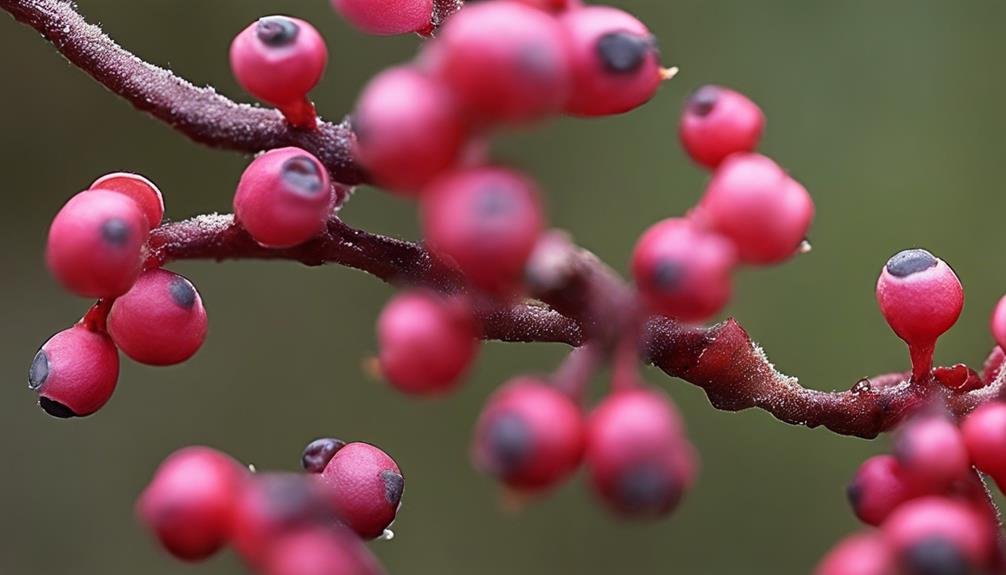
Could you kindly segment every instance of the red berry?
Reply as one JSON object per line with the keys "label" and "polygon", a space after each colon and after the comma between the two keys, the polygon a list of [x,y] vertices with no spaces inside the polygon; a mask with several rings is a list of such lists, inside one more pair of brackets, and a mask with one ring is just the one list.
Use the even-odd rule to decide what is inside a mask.
{"label": "red berry", "polygon": [[662,81],[659,52],[655,40],[645,25],[629,13],[609,6],[591,6],[570,11],[562,17],[560,21],[568,37],[571,48],[571,56],[573,85],[571,96],[565,106],[565,112],[579,116],[598,116],[624,113],[644,104],[654,96]]}
{"label": "red berry", "polygon": [[269,247],[291,247],[305,242],[323,231],[333,203],[333,194],[326,168],[313,156],[300,148],[288,147],[270,151],[256,158],[243,173],[234,200],[235,218],[259,244]]}
{"label": "red berry", "polygon": [[990,475],[1001,485],[1006,486],[1006,426],[1006,403],[997,401],[987,403],[978,408],[965,418],[962,424],[961,429],[970,457],[978,469]]}
{"label": "red berry", "polygon": [[473,458],[476,466],[511,487],[523,490],[543,490],[553,486],[573,473],[581,462],[585,445],[585,426],[581,408],[567,395],[545,382],[532,377],[519,377],[507,383],[494,394],[480,416],[476,427],[473,448]]}
{"label": "red berry", "polygon": [[875,533],[863,533],[849,536],[841,541],[823,558],[814,571],[814,575],[894,575],[894,565],[892,551],[881,536]]}
{"label": "red berry", "polygon": [[46,257],[50,270],[66,288],[81,296],[107,298],[119,296],[129,290],[141,271],[143,247],[149,232],[148,222],[136,202],[121,194],[109,191],[97,190],[78,194],[69,200],[55,217],[49,230]]}
{"label": "red berry", "polygon": [[855,514],[860,520],[869,525],[878,526],[900,505],[915,495],[915,491],[908,481],[897,459],[890,455],[877,455],[869,458],[860,466],[854,478],[847,488],[847,496]]}
{"label": "red berry", "polygon": [[354,534],[345,528],[335,526],[322,528],[318,527],[299,531],[280,537],[271,547],[263,571],[264,575],[383,575],[384,571],[371,553]]}
{"label": "red berry", "polygon": [[899,337],[911,345],[930,346],[957,321],[964,304],[963,289],[959,280],[951,268],[926,250],[913,249],[899,252],[887,262],[878,280],[876,294],[882,313],[891,327]]}
{"label": "red berry", "polygon": [[998,301],[991,319],[991,331],[998,346],[1003,349],[1006,349],[1006,295]]}
{"label": "red berry", "polygon": [[323,39],[312,25],[302,20],[284,16],[267,16],[250,25],[235,37],[230,49],[230,59],[232,70],[239,84],[256,98],[280,107],[298,104],[304,100],[307,94],[319,82],[327,63],[328,53]]}
{"label": "red berry", "polygon": [[452,94],[441,85],[414,68],[398,67],[383,72],[371,80],[361,95],[352,118],[352,124],[356,136],[354,153],[379,184],[398,190],[414,193],[454,163],[462,150],[466,135],[466,126]]}
{"label": "red berry", "polygon": [[306,446],[302,454],[301,463],[303,469],[310,473],[322,473],[324,469],[336,452],[346,445],[346,442],[335,438],[320,438],[313,441]]}
{"label": "red berry", "polygon": [[898,432],[895,441],[893,451],[906,477],[913,483],[932,492],[944,489],[957,480],[965,477],[971,468],[971,462],[962,435],[954,423],[942,416],[925,416],[906,422]]}
{"label": "red berry", "polygon": [[450,19],[425,54],[426,63],[456,93],[463,104],[482,121],[519,123],[539,119],[562,108],[569,96],[571,79],[569,50],[561,27],[555,18],[544,12],[516,2],[495,1],[466,7]]}
{"label": "red berry", "polygon": [[734,153],[753,152],[757,147],[763,132],[765,120],[762,110],[743,94],[723,87],[708,85],[702,87],[692,94],[686,103],[679,130],[680,139],[685,149],[694,161],[709,168],[715,168],[726,158]]}
{"label": "red berry", "polygon": [[89,190],[104,190],[117,192],[133,199],[138,205],[147,218],[149,227],[152,229],[160,225],[164,212],[164,204],[163,197],[159,189],[152,182],[140,175],[128,173],[112,173],[101,177],[90,186]]}
{"label": "red berry", "polygon": [[699,206],[698,216],[714,230],[726,236],[733,241],[743,262],[762,265],[782,262],[795,254],[808,232],[814,213],[814,205],[807,191],[795,180],[790,177],[771,159],[757,154],[735,154],[724,161],[717,169]]}
{"label": "red berry", "polygon": [[82,417],[94,413],[109,400],[116,386],[119,372],[119,359],[116,347],[107,335],[77,325],[56,334],[45,343],[34,357],[29,371],[28,388],[38,393],[40,407],[50,415],[61,418]]}
{"label": "red berry", "polygon": [[130,291],[115,300],[108,316],[108,331],[115,343],[127,356],[141,363],[160,366],[180,363],[192,357],[202,345],[207,331],[207,316],[200,297],[193,285],[184,277],[162,269],[153,269],[143,273]]}
{"label": "red berry", "polygon": [[417,32],[429,27],[433,13],[433,0],[332,0],[332,7],[351,24],[365,33],[377,35],[393,35]]}
{"label": "red berry", "polygon": [[882,531],[887,542],[897,554],[899,563],[909,573],[967,573],[986,567],[995,544],[995,529],[986,518],[967,505],[939,497],[927,497],[908,502],[898,508],[883,524]]}
{"label": "red berry", "polygon": [[650,227],[639,240],[633,252],[632,272],[639,290],[651,307],[660,313],[685,321],[704,321],[719,312],[731,298],[731,274],[736,264],[736,250],[730,242],[721,236],[703,231],[690,220],[679,218],[669,218]]}
{"label": "red berry", "polygon": [[362,538],[371,539],[380,536],[395,519],[404,489],[404,479],[395,461],[379,448],[365,443],[349,443],[337,451],[329,462],[320,476],[322,481],[328,488],[328,495],[339,518]]}
{"label": "red berry", "polygon": [[481,167],[456,172],[435,181],[424,194],[422,206],[423,229],[431,248],[439,255],[456,264],[472,284],[481,289],[498,294],[505,294],[516,290],[523,278],[524,266],[543,228],[544,221],[537,188],[534,182],[518,172],[498,167]]}
{"label": "red berry", "polygon": [[137,512],[141,521],[152,530],[166,550],[178,558],[188,561],[198,561],[208,558],[220,549],[230,538],[238,492],[246,478],[246,470],[230,457],[218,451],[205,447],[188,447],[175,452],[160,465],[151,482],[141,495],[137,504]]}
{"label": "red berry", "polygon": [[696,465],[694,451],[684,437],[680,418],[666,395],[650,388],[614,392],[598,406],[588,420],[586,462],[593,488],[604,503],[617,514],[632,517],[657,517],[673,511],[694,479]]}
{"label": "red berry", "polygon": [[379,357],[381,372],[391,385],[403,392],[416,395],[436,395],[446,393],[456,389],[478,352],[479,347],[476,331],[470,309],[459,301],[446,299],[436,294],[424,292],[404,292],[392,299],[382,312],[378,320],[377,331],[380,350]]}
{"label": "red berry", "polygon": [[560,13],[568,10],[581,8],[583,4],[582,0],[514,0],[529,6],[554,13]]}

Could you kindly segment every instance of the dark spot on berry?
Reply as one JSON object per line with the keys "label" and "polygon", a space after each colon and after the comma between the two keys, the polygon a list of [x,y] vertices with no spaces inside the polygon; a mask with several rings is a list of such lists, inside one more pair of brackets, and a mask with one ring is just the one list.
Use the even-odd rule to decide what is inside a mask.
{"label": "dark spot on berry", "polygon": [[714,109],[718,101],[720,93],[719,89],[714,86],[703,86],[694,92],[688,99],[687,106],[690,113],[699,117],[704,117],[710,114]]}
{"label": "dark spot on berry", "polygon": [[28,380],[28,387],[32,390],[38,390],[45,382],[49,374],[49,364],[47,355],[44,350],[39,350],[32,361],[29,371]]}
{"label": "dark spot on berry", "polygon": [[486,442],[493,472],[504,477],[516,474],[532,454],[533,448],[533,438],[531,430],[521,417],[512,413],[506,413],[499,416],[492,422],[487,431]]}
{"label": "dark spot on berry", "polygon": [[849,502],[853,509],[858,509],[863,496],[863,487],[856,481],[854,481],[848,485],[846,489],[846,495]]}
{"label": "dark spot on berry", "polygon": [[312,473],[322,473],[330,461],[339,450],[346,445],[346,442],[333,438],[321,438],[313,441],[307,445],[302,454],[301,463],[303,469]]}
{"label": "dark spot on berry", "polygon": [[923,249],[913,249],[902,251],[895,255],[887,262],[886,267],[889,274],[895,277],[903,278],[934,267],[938,264],[938,260],[929,252]]}
{"label": "dark spot on berry", "polygon": [[681,491],[678,483],[668,470],[653,464],[645,463],[630,469],[622,474],[617,483],[615,494],[618,503],[622,509],[629,513],[645,515],[656,515],[664,512],[676,506],[681,496]]}
{"label": "dark spot on berry", "polygon": [[381,479],[384,485],[385,495],[386,501],[392,506],[397,507],[400,503],[404,488],[404,479],[402,475],[391,470],[386,470],[381,473]]}
{"label": "dark spot on berry", "polygon": [[517,66],[524,74],[524,79],[538,82],[551,84],[554,80],[558,66],[557,57],[551,48],[535,43],[531,43],[522,46],[517,56]]}
{"label": "dark spot on berry", "polygon": [[902,566],[906,575],[971,575],[973,572],[968,560],[957,548],[953,543],[941,537],[930,537],[915,544],[904,551],[901,558]]}
{"label": "dark spot on berry", "polygon": [[596,53],[606,71],[616,74],[629,74],[637,72],[643,65],[648,55],[653,49],[653,43],[651,38],[623,31],[607,33],[596,42]]}
{"label": "dark spot on berry", "polygon": [[332,515],[332,510],[316,490],[313,482],[303,475],[287,474],[259,476],[261,489],[260,495],[263,499],[268,517],[278,525],[293,526],[328,521]]}
{"label": "dark spot on berry", "polygon": [[128,243],[131,233],[129,224],[124,220],[120,218],[111,218],[103,223],[101,229],[101,234],[104,241],[112,245],[119,247],[124,246]]}
{"label": "dark spot on berry", "polygon": [[652,273],[652,280],[654,287],[664,292],[673,292],[680,288],[682,282],[686,275],[686,268],[678,262],[664,259],[658,262],[655,266]]}
{"label": "dark spot on berry", "polygon": [[281,169],[281,177],[285,184],[294,192],[306,196],[313,196],[321,192],[323,187],[323,181],[321,169],[315,161],[306,156],[298,156],[285,161]]}
{"label": "dark spot on berry", "polygon": [[477,217],[481,220],[497,220],[510,214],[514,208],[514,203],[509,194],[508,188],[496,185],[488,185],[481,190],[474,200],[473,209]]}
{"label": "dark spot on berry", "polygon": [[272,16],[259,19],[256,28],[256,34],[259,40],[264,44],[271,47],[282,47],[293,43],[296,39],[299,33],[299,26],[294,22],[288,18],[280,16]]}
{"label": "dark spot on berry", "polygon": [[179,306],[185,309],[191,309],[195,304],[197,297],[196,290],[188,280],[179,276],[172,279],[169,289],[172,300]]}
{"label": "dark spot on berry", "polygon": [[72,409],[61,403],[46,397],[39,397],[39,405],[45,412],[51,416],[64,419],[76,417],[78,416]]}

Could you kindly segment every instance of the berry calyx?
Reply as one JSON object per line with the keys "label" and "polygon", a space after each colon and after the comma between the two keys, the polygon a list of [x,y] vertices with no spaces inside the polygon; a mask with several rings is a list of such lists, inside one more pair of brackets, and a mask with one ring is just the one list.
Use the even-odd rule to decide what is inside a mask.
{"label": "berry calyx", "polygon": [[1001,486],[1006,487],[1006,403],[999,401],[993,401],[979,407],[965,418],[961,426],[961,430],[970,458],[978,469],[988,474]]}
{"label": "berry calyx", "polygon": [[359,98],[351,121],[355,135],[354,154],[379,184],[401,192],[414,194],[457,160],[465,142],[467,128],[457,103],[451,93],[440,84],[415,68],[397,67],[383,72],[370,81]]}
{"label": "berry calyx", "polygon": [[640,106],[652,98],[663,81],[659,53],[655,40],[645,25],[629,13],[609,6],[590,6],[570,11],[561,17],[560,22],[566,33],[571,49],[572,88],[570,97],[565,106],[566,113],[579,116],[599,116],[625,113]]}
{"label": "berry calyx", "polygon": [[859,468],[847,488],[847,496],[855,514],[860,520],[869,525],[878,526],[901,504],[913,497],[915,493],[897,459],[890,455],[879,455],[868,458]]}
{"label": "berry calyx", "polygon": [[570,397],[546,382],[532,377],[519,377],[510,381],[493,394],[480,416],[476,426],[472,451],[475,466],[484,472],[494,476],[509,487],[527,491],[540,491],[552,487],[572,474],[581,462],[585,446],[585,424],[581,409]]}
{"label": "berry calyx", "polygon": [[356,28],[366,33],[376,35],[395,35],[421,31],[429,27],[433,13],[433,0],[331,0],[332,6],[340,15]]}
{"label": "berry calyx", "polygon": [[896,436],[893,451],[906,477],[916,485],[930,492],[938,492],[946,488],[955,481],[964,478],[971,469],[971,461],[961,433],[955,424],[943,416],[932,415],[919,417],[904,424]]}
{"label": "berry calyx", "polygon": [[736,250],[731,242],[719,235],[703,231],[690,220],[682,218],[670,218],[657,223],[645,232],[634,249],[632,261],[632,272],[638,289],[649,305],[660,313],[684,321],[704,321],[719,312],[729,301],[732,289],[731,274],[737,262]]}
{"label": "berry calyx", "polygon": [[319,477],[326,488],[327,495],[338,517],[362,538],[371,539],[380,536],[394,520],[401,501],[405,483],[399,467],[391,457],[378,448],[369,444],[356,442],[347,444],[336,452]]}
{"label": "berry calyx", "polygon": [[230,59],[232,70],[239,84],[252,95],[279,108],[290,123],[298,127],[313,128],[317,125],[314,107],[307,98],[307,94],[319,81],[327,64],[328,54],[324,41],[315,28],[306,21],[284,16],[267,16],[253,23],[236,36],[230,48]]}
{"label": "berry calyx", "polygon": [[447,393],[457,388],[478,352],[479,347],[476,328],[469,308],[462,301],[447,299],[437,294],[416,291],[399,294],[390,301],[378,318],[377,335],[380,349],[379,358],[381,373],[391,385],[400,391],[415,395],[435,395]]}
{"label": "berry calyx", "polygon": [[160,225],[165,211],[163,197],[160,191],[153,182],[138,174],[120,172],[105,175],[90,185],[89,190],[103,190],[116,192],[127,196],[135,201],[147,218],[149,228],[153,229]]}
{"label": "berry calyx", "polygon": [[384,575],[383,571],[372,554],[352,532],[340,526],[306,528],[280,537],[278,541],[270,545],[270,549],[262,572],[266,575]]}
{"label": "berry calyx", "polygon": [[823,558],[814,571],[814,575],[892,575],[894,568],[894,559],[892,551],[881,535],[874,533],[852,534],[841,541]]}
{"label": "berry calyx", "polygon": [[67,202],[55,217],[49,231],[46,249],[46,259],[49,269],[65,288],[81,296],[103,298],[111,298],[121,295],[130,289],[141,271],[143,247],[149,231],[147,219],[136,202],[122,194],[102,189],[77,194]]}
{"label": "berry calyx", "polygon": [[444,259],[455,264],[475,287],[500,295],[508,295],[518,289],[523,277],[524,267],[545,224],[536,184],[524,175],[509,169],[497,167],[481,167],[457,171],[435,181],[425,192],[422,201],[422,221],[425,237],[431,249]]}
{"label": "berry calyx", "polygon": [[333,193],[327,171],[317,158],[302,149],[289,147],[272,150],[258,157],[247,167],[240,180],[234,199],[235,218],[259,244],[268,247],[291,247],[305,242],[323,231],[333,203]]}
{"label": "berry calyx", "polygon": [[329,462],[336,452],[346,445],[346,442],[335,438],[320,438],[313,441],[306,446],[302,454],[301,465],[304,470],[310,473],[322,473]]}
{"label": "berry calyx", "polygon": [[59,418],[83,417],[96,412],[109,400],[115,389],[119,373],[119,360],[118,351],[110,338],[104,333],[93,331],[82,325],[77,325],[54,335],[44,344],[34,357],[29,370],[28,387],[39,395],[39,406],[51,416]]}
{"label": "berry calyx", "polygon": [[178,364],[192,357],[203,344],[207,331],[207,315],[200,296],[190,281],[180,275],[161,269],[153,269],[142,273],[130,291],[115,300],[108,315],[108,331],[116,345],[130,358],[144,364],[161,366]]}
{"label": "berry calyx", "polygon": [[178,558],[188,561],[198,561],[213,556],[229,539],[232,532],[237,495],[246,479],[247,471],[227,455],[206,447],[189,447],[175,452],[160,465],[148,487],[144,491],[137,502],[137,513],[140,519],[156,536],[165,549]]}
{"label": "berry calyx", "polygon": [[679,129],[679,134],[683,147],[695,162],[708,168],[715,168],[730,155],[743,152],[753,152],[757,147],[763,132],[765,120],[762,110],[748,98],[739,92],[718,86],[707,85],[696,90],[686,102]]}

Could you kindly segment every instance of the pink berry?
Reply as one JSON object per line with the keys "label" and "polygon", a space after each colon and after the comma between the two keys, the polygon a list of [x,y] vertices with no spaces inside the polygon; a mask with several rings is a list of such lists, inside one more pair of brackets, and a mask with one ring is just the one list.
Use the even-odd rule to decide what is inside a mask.
{"label": "pink berry", "polygon": [[109,191],[97,190],[78,194],[69,200],[55,217],[49,230],[46,257],[51,272],[67,289],[81,296],[107,298],[119,296],[129,290],[141,271],[143,247],[149,232],[148,222],[136,202],[121,194]]}
{"label": "pink berry", "polygon": [[116,386],[119,372],[119,359],[116,347],[107,335],[88,329],[80,324],[56,334],[45,343],[34,357],[29,372],[28,387],[39,394],[39,405],[49,415],[60,418],[81,417],[94,413],[109,400]]}
{"label": "pink berry", "polygon": [[328,495],[339,518],[362,538],[370,539],[380,536],[394,520],[401,500],[405,484],[399,468],[393,459],[377,447],[364,443],[348,443],[336,452],[320,476],[322,481],[328,488]]}
{"label": "pink berry", "polygon": [[476,427],[473,448],[473,459],[477,467],[513,488],[530,491],[550,488],[573,473],[581,462],[585,445],[585,424],[581,409],[570,397],[544,381],[530,377],[520,377],[510,381],[494,393],[480,416]]}
{"label": "pink berry", "polygon": [[243,173],[234,200],[235,218],[259,244],[269,247],[291,247],[305,242],[323,231],[333,202],[333,194],[326,168],[313,156],[300,148],[288,147],[270,151],[256,158]]}
{"label": "pink berry", "polygon": [[583,4],[582,0],[514,0],[529,6],[554,13],[560,13],[568,10],[581,8]]}
{"label": "pink berry", "polygon": [[332,458],[340,449],[346,445],[346,442],[335,438],[320,438],[313,441],[306,446],[302,454],[301,465],[304,470],[310,473],[322,473],[329,462]]}
{"label": "pink berry", "polygon": [[141,363],[160,366],[178,364],[192,357],[202,345],[207,331],[207,316],[200,297],[193,285],[184,277],[162,269],[153,269],[142,273],[131,290],[114,301],[108,316],[108,331],[115,343],[127,356]]}
{"label": "pink berry", "polygon": [[550,113],[559,112],[569,97],[571,84],[570,56],[562,28],[554,17],[540,10],[516,2],[494,1],[465,7],[448,21],[435,41],[430,43],[424,56],[427,64],[458,96],[463,105],[482,121],[506,123],[522,123],[539,119]]}
{"label": "pink berry", "polygon": [[987,403],[978,408],[965,418],[962,424],[961,429],[970,457],[978,469],[990,475],[1000,484],[1006,486],[1006,419],[1006,403],[997,401]]}
{"label": "pink berry", "polygon": [[898,336],[911,345],[930,346],[958,320],[964,304],[964,294],[960,281],[950,267],[927,251],[919,248],[899,252],[887,262],[878,280],[876,294],[881,310],[888,323]]}
{"label": "pink berry", "polygon": [[684,437],[680,418],[667,396],[656,390],[641,388],[613,393],[596,408],[588,420],[586,462],[592,486],[599,497],[614,512],[629,517],[657,517],[667,514],[675,508],[694,479],[696,464],[694,451]]}
{"label": "pink berry", "polygon": [[822,560],[814,571],[814,575],[894,575],[894,564],[892,551],[881,536],[875,533],[863,533],[849,536],[838,543]]}
{"label": "pink berry", "polygon": [[642,105],[654,96],[662,81],[659,52],[655,40],[645,25],[629,13],[609,6],[591,6],[569,11],[560,21],[568,37],[571,48],[572,78],[573,84],[571,96],[565,105],[565,111],[576,116],[598,116],[624,113]]}
{"label": "pink berry", "polygon": [[228,455],[206,447],[188,447],[175,452],[160,465],[152,481],[139,498],[137,508],[138,517],[156,536],[165,549],[178,558],[188,561],[204,560],[217,552],[230,538],[238,492],[246,478],[246,471]]}
{"label": "pink berry", "polygon": [[334,526],[305,529],[281,536],[270,548],[263,571],[264,575],[383,575],[384,571],[372,554],[353,533],[343,527]]}
{"label": "pink berry", "polygon": [[897,459],[890,455],[879,455],[868,458],[859,468],[854,478],[847,488],[847,496],[855,514],[860,520],[869,525],[878,526],[900,505],[914,496],[915,491],[908,481]]}
{"label": "pink berry", "polygon": [[736,263],[736,250],[730,242],[721,236],[703,231],[690,220],[681,218],[669,218],[650,227],[639,240],[633,252],[632,272],[639,290],[651,307],[660,313],[684,321],[704,321],[718,313],[730,299],[732,282],[731,275]]}
{"label": "pink berry", "polygon": [[320,80],[327,63],[328,54],[324,41],[316,29],[306,21],[284,16],[267,16],[253,23],[236,36],[230,48],[230,60],[233,73],[241,86],[255,97],[281,108],[301,103]]}
{"label": "pink berry", "polygon": [[1006,295],[998,301],[991,319],[991,331],[996,342],[1000,348],[1006,349]]}
{"label": "pink berry", "polygon": [[498,167],[481,167],[458,171],[435,181],[424,193],[422,207],[423,228],[429,245],[438,255],[456,264],[474,286],[498,294],[506,294],[516,290],[523,278],[524,266],[545,224],[537,188],[533,181],[518,172]]}
{"label": "pink berry", "polygon": [[962,435],[954,423],[942,416],[924,416],[908,421],[899,429],[895,441],[893,451],[906,477],[916,485],[934,492],[944,489],[957,480],[964,478],[971,468],[971,461]]}
{"label": "pink berry", "polygon": [[366,33],[376,35],[393,35],[417,32],[429,27],[433,13],[433,0],[332,0],[332,7],[352,25]]}
{"label": "pink berry", "polygon": [[708,85],[700,88],[690,96],[686,103],[679,129],[679,136],[685,149],[695,162],[709,168],[715,168],[726,158],[735,153],[752,152],[756,149],[763,132],[765,120],[762,110],[743,94],[723,87]]}
{"label": "pink berry", "polygon": [[882,525],[882,531],[887,542],[897,554],[899,563],[906,573],[968,573],[986,567],[995,545],[995,529],[987,519],[965,504],[940,497],[927,497],[908,502],[898,508]]}
{"label": "pink berry", "polygon": [[479,347],[476,330],[470,309],[460,301],[447,299],[436,294],[418,291],[401,293],[391,300],[378,319],[377,332],[380,350],[379,358],[381,371],[390,384],[400,391],[415,395],[435,395],[447,393],[457,388],[478,352]]}
{"label": "pink berry", "polygon": [[149,227],[153,229],[161,224],[164,212],[164,204],[163,197],[159,189],[149,180],[140,175],[128,173],[112,173],[101,177],[90,186],[89,190],[103,190],[117,192],[133,199],[138,205],[147,218]]}
{"label": "pink berry", "polygon": [[411,193],[415,193],[456,161],[465,143],[466,125],[453,97],[444,87],[414,68],[398,67],[383,72],[371,80],[361,95],[352,119],[355,136],[355,155],[380,185]]}
{"label": "pink berry", "polygon": [[805,239],[814,215],[814,205],[807,191],[795,180],[790,177],[771,159],[757,154],[734,154],[719,165],[699,206],[698,215],[714,230],[728,237],[736,246],[740,259],[745,263],[763,265],[782,262],[796,253],[801,243]]}

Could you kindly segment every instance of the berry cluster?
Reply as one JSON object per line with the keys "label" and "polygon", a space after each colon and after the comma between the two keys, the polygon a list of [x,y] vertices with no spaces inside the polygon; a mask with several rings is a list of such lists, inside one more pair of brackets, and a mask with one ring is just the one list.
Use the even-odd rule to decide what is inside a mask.
{"label": "berry cluster", "polygon": [[381,537],[394,520],[404,491],[404,480],[396,463],[382,450],[365,443],[348,443],[328,437],[310,442],[302,456],[302,466],[307,474],[253,472],[219,451],[204,447],[188,447],[175,452],[162,463],[137,503],[137,515],[167,551],[179,559],[191,562],[206,560],[229,543],[250,568],[265,575],[380,575],[384,571],[360,540]]}

